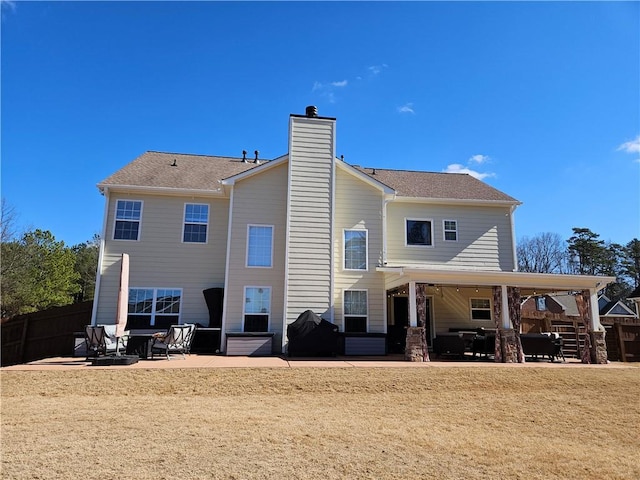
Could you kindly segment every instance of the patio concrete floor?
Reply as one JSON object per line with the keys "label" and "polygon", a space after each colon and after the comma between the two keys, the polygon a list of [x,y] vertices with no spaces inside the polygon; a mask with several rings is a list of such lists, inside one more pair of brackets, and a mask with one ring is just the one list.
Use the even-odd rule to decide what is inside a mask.
{"label": "patio concrete floor", "polygon": [[409,362],[404,360],[401,354],[395,355],[364,357],[349,357],[345,356],[314,358],[275,356],[252,357],[244,356],[207,355],[190,354],[184,359],[179,355],[169,360],[157,357],[152,360],[140,359],[137,363],[130,365],[95,366],[83,357],[58,357],[39,360],[23,364],[1,367],[2,371],[82,370],[115,369],[159,369],[182,368],[310,368],[314,367],[329,368],[368,368],[372,367],[389,368],[427,368],[450,367],[486,367],[493,366],[499,368],[574,368],[578,367],[599,368],[638,368],[637,364],[627,364],[620,362],[612,362],[605,365],[584,365],[578,359],[572,358],[562,361],[551,362],[547,359],[532,360],[522,364],[512,363],[496,363],[491,360],[468,357],[463,360],[454,358],[434,359],[429,362]]}

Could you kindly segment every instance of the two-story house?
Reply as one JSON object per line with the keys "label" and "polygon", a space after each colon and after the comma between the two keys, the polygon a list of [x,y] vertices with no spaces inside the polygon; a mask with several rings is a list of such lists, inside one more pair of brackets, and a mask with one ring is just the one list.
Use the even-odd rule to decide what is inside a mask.
{"label": "two-story house", "polygon": [[[515,295],[535,292],[583,291],[592,307],[589,321],[593,331],[599,331],[597,291],[613,279],[585,276],[529,274],[517,272],[513,213],[520,202],[469,175],[367,168],[351,165],[336,157],[336,119],[318,116],[315,107],[308,107],[305,115],[290,115],[288,154],[274,159],[238,158],[147,152],[97,185],[106,200],[93,324],[115,323],[121,255],[127,253],[130,259],[128,302],[130,328],[158,328],[179,323],[209,324],[212,317],[220,331],[220,349],[224,352],[228,332],[273,332],[273,351],[287,351],[287,327],[307,308],[339,327],[347,335],[386,337],[402,350],[406,327],[424,326],[428,343],[436,333],[453,328],[495,327],[506,331],[518,330]],[[208,307],[203,291],[218,293]]]}

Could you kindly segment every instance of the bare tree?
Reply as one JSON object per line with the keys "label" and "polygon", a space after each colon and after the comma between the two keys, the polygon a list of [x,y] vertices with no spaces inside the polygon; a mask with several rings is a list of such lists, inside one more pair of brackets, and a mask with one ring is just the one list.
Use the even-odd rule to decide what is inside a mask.
{"label": "bare tree", "polygon": [[0,243],[6,243],[15,239],[17,235],[17,229],[16,225],[17,221],[17,214],[15,208],[8,203],[4,197],[1,200],[1,208],[0,231]]}
{"label": "bare tree", "polygon": [[522,237],[517,245],[517,254],[519,270],[523,272],[540,273],[565,273],[566,269],[567,251],[566,244],[559,234],[546,232],[539,234],[532,238],[526,237]]}

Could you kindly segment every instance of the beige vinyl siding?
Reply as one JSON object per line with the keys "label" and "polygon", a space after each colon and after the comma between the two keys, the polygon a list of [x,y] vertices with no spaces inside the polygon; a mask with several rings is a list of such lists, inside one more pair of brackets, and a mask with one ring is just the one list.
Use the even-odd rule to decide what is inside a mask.
{"label": "beige vinyl siding", "polygon": [[471,320],[470,303],[470,298],[488,298],[493,302],[492,298],[493,294],[491,288],[479,288],[477,293],[473,287],[460,287],[457,291],[455,286],[447,286],[443,287],[438,287],[438,291],[433,287],[428,287],[427,291],[427,295],[432,296],[432,314],[434,319],[435,333],[448,332],[450,327],[461,328],[466,328],[470,330],[474,330],[480,327],[489,328],[495,328],[495,323],[493,319],[485,321],[475,320]]}
{"label": "beige vinyl siding", "polygon": [[287,284],[286,324],[292,323],[304,311],[308,309],[329,320],[331,316],[332,198],[334,159],[334,121],[329,119],[291,117],[290,131],[288,219]]}
{"label": "beige vinyl siding", "polygon": [[[244,288],[250,286],[271,288],[269,331],[275,332],[274,345],[278,345],[282,338],[283,322],[286,210],[287,163],[238,181],[234,186],[232,220],[229,254],[229,269],[226,291],[225,332],[242,332],[243,325]],[[273,226],[272,237],[272,267],[246,267],[248,225],[266,225]]]}
{"label": "beige vinyl siding", "polygon": [[[348,290],[367,290],[368,310],[368,332],[385,332],[384,301],[385,291],[383,274],[375,271],[382,259],[383,241],[382,213],[383,197],[382,192],[341,169],[336,168],[336,179],[334,259],[334,288],[335,322],[344,332],[343,305],[343,291]],[[368,251],[368,271],[352,271],[344,269],[344,229],[351,230],[367,229]]]}
{"label": "beige vinyl siding", "polygon": [[[393,202],[388,205],[387,216],[387,231],[388,235],[387,252],[387,262],[389,266],[395,265],[418,264],[456,268],[509,271],[514,269],[510,211],[508,207],[474,206],[455,206],[435,205],[401,202]],[[427,219],[433,221],[433,246],[429,247],[405,246],[405,218],[416,219]],[[457,241],[444,241],[443,220],[456,220],[458,237]]]}
{"label": "beige vinyl siding", "polygon": [[[202,292],[206,288],[223,286],[224,282],[228,212],[229,199],[217,199],[194,197],[119,194],[114,192],[109,195],[105,245],[101,270],[101,278],[96,319],[98,324],[110,324],[115,322],[116,308],[119,284],[121,253],[130,254],[130,288],[182,288],[181,321],[186,322],[197,322],[208,325],[209,314]],[[143,206],[139,241],[113,240],[113,233],[116,204],[118,200],[143,200]],[[208,243],[182,243],[185,203],[209,204]]]}

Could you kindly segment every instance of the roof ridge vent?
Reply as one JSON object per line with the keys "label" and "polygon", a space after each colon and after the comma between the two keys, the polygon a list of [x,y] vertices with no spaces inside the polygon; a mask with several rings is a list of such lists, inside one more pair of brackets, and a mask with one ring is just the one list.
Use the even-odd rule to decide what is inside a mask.
{"label": "roof ridge vent", "polygon": [[242,163],[248,163],[246,157],[247,152],[248,151],[244,150],[242,152],[243,157],[242,159]]}
{"label": "roof ridge vent", "polygon": [[253,163],[255,164],[259,164],[259,152],[260,151],[256,150],[254,151],[255,157],[255,159]]}

